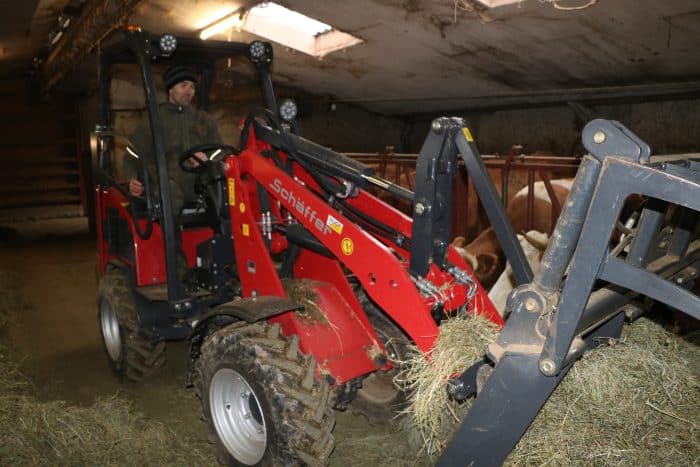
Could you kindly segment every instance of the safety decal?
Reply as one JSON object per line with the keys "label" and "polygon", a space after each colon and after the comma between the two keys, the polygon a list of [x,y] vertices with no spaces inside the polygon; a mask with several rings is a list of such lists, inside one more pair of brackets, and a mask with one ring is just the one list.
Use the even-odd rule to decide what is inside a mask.
{"label": "safety decal", "polygon": [[248,237],[250,234],[249,225],[247,224],[242,224],[242,235],[246,237]]}
{"label": "safety decal", "polygon": [[342,234],[343,228],[343,223],[329,214],[327,218],[326,225],[332,229],[332,230],[338,234]]}
{"label": "safety decal", "polygon": [[228,180],[228,188],[229,202],[229,206],[235,206],[235,180],[231,178],[229,179]]}
{"label": "safety decal", "polygon": [[342,239],[341,244],[341,249],[343,253],[343,254],[348,255],[348,256],[353,254],[354,248],[354,244],[351,238],[346,237]]}
{"label": "safety decal", "polygon": [[474,140],[470,131],[468,127],[463,127],[462,130],[464,136],[467,141],[471,143],[475,141]]}

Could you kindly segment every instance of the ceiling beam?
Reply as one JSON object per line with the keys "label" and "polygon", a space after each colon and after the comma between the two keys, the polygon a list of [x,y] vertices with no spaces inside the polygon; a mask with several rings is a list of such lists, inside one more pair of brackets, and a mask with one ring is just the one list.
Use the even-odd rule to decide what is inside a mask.
{"label": "ceiling beam", "polygon": [[[405,114],[415,115],[430,114],[468,109],[474,111],[569,105],[570,102],[593,104],[601,104],[622,101],[641,102],[652,99],[659,100],[696,99],[700,97],[700,81],[689,81],[636,85],[548,90],[544,91],[520,92],[496,95],[440,97],[420,97],[339,99],[331,99],[336,103],[350,103],[376,109],[383,113],[395,115]],[[401,110],[407,105],[411,107],[422,107],[427,110],[416,112]]]}
{"label": "ceiling beam", "polygon": [[93,48],[99,44],[109,33],[121,26],[135,8],[142,0],[88,0],[82,10],[82,14],[68,30],[63,40],[59,41],[51,51],[40,69],[40,85],[43,93],[48,92],[89,55]]}

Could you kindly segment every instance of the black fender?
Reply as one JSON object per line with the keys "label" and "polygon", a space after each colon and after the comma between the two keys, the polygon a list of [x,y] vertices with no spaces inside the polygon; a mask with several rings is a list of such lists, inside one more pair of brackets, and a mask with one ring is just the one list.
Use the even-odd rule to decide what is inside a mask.
{"label": "black fender", "polygon": [[122,261],[118,259],[113,258],[106,263],[104,272],[99,272],[99,265],[96,269],[100,277],[110,269],[115,268],[124,270],[128,275],[133,276],[133,269],[129,265]]}
{"label": "black fender", "polygon": [[194,365],[201,353],[201,346],[209,335],[227,325],[240,320],[253,323],[290,311],[294,311],[304,308],[301,304],[288,298],[273,296],[263,296],[238,299],[213,307],[202,315],[194,326],[189,338],[190,344],[190,362],[187,374],[187,385],[191,387],[194,381]]}

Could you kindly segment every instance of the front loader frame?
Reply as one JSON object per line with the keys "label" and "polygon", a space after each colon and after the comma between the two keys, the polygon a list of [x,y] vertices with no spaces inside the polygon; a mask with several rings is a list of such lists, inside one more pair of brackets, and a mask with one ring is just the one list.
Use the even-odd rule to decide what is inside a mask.
{"label": "front loader frame", "polygon": [[[500,465],[516,445],[554,389],[582,353],[609,338],[619,337],[625,315],[636,316],[641,310],[627,305],[638,295],[645,295],[700,320],[700,299],[688,290],[700,272],[700,242],[697,238],[697,221],[700,208],[700,161],[688,160],[651,163],[649,146],[617,121],[594,120],[584,128],[583,141],[591,155],[585,157],[534,280],[515,289],[506,305],[511,314],[502,333],[489,348],[487,356],[494,370],[437,465]],[[611,255],[609,242],[624,202],[632,193],[649,197],[628,253],[624,258]],[[461,398],[473,391],[475,370],[471,368],[451,386],[462,390]],[[672,230],[662,228],[667,206],[674,206],[676,222]],[[599,280],[609,285],[592,291]]]}

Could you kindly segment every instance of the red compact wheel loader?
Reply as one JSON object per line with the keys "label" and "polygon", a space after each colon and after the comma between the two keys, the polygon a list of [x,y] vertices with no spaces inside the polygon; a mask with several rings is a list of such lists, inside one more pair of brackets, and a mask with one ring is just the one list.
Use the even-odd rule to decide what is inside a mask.
{"label": "red compact wheel loader", "polygon": [[[647,144],[617,121],[594,120],[585,127],[582,141],[590,154],[584,157],[537,274],[533,275],[469,131],[460,118],[435,118],[417,160],[415,193],[374,176],[371,168],[301,137],[294,122],[292,104],[278,106],[269,73],[273,50],[269,43],[206,42],[153,35],[133,29],[118,32],[100,47],[101,120],[93,136],[99,178],[96,192],[99,272],[98,313],[106,354],[115,372],[126,380],[141,380],[163,366],[166,341],[189,340],[191,363],[188,379],[195,387],[221,462],[232,465],[324,465],[333,449],[334,408],[343,408],[356,399],[359,407],[387,407],[402,398],[392,384],[393,362],[402,359],[409,342],[427,354],[437,338],[441,321],[460,313],[478,312],[504,328],[483,358],[446,383],[446,390],[457,400],[479,394],[438,465],[498,465],[504,461],[562,378],[584,351],[620,334],[623,319],[640,316],[655,300],[700,319],[700,299],[691,291],[700,273],[700,161],[692,158],[654,160]],[[201,74],[200,105],[205,106],[215,60],[242,57],[257,70],[266,110],[243,121],[239,148],[213,143],[184,150],[177,161],[181,169],[193,171],[198,202],[174,213],[169,182],[164,139],[151,63],[172,62],[194,66]],[[452,181],[459,157],[463,161],[519,285],[508,297],[505,324],[469,268],[449,243]],[[136,63],[141,71],[152,138],[153,160],[143,160],[144,198],[133,198],[110,164],[114,136],[109,95],[110,66],[123,62]],[[625,224],[625,245],[610,247],[625,199],[633,194],[645,197],[636,228]],[[411,218],[379,200],[367,190],[376,186],[412,203]],[[187,162],[197,151],[210,157],[194,169]],[[635,301],[641,295],[653,300]]]}
{"label": "red compact wheel loader", "polygon": [[[267,109],[277,109],[269,72],[273,49],[266,43],[241,44],[180,39],[174,52],[158,48],[173,41],[133,30],[121,32],[101,48],[102,121],[94,134],[102,177],[97,188],[99,251],[99,320],[108,357],[116,373],[130,380],[142,380],[163,365],[166,341],[187,338],[191,343],[191,382],[195,384],[222,461],[250,465],[260,463],[289,464],[300,460],[310,464],[324,463],[333,448],[333,407],[344,407],[357,396],[371,403],[392,403],[396,397],[386,397],[393,361],[411,341],[426,353],[435,342],[441,318],[469,311],[480,301],[478,312],[499,323],[503,323],[468,266],[448,243],[449,213],[438,201],[421,200],[422,232],[412,219],[371,195],[366,189],[377,185],[409,200],[414,193],[373,176],[371,168],[295,135],[295,125],[276,111],[250,117],[243,123],[240,148],[209,144],[189,149],[179,156],[181,169],[195,171],[200,203],[187,212],[173,213],[167,171],[162,128],[159,119],[151,62],[175,61],[195,66],[207,77],[215,59],[244,56],[258,71]],[[140,65],[150,119],[155,157],[156,181],[144,170],[145,198],[134,198],[114,176],[110,163],[111,118],[108,91],[111,64],[129,61]],[[422,187],[429,197],[449,195],[453,168],[434,159],[427,162],[435,175],[430,186]],[[184,163],[194,152],[224,152],[194,169]],[[186,256],[187,274],[179,275],[176,268],[178,249]],[[378,375],[363,387],[363,380],[374,373]]]}

